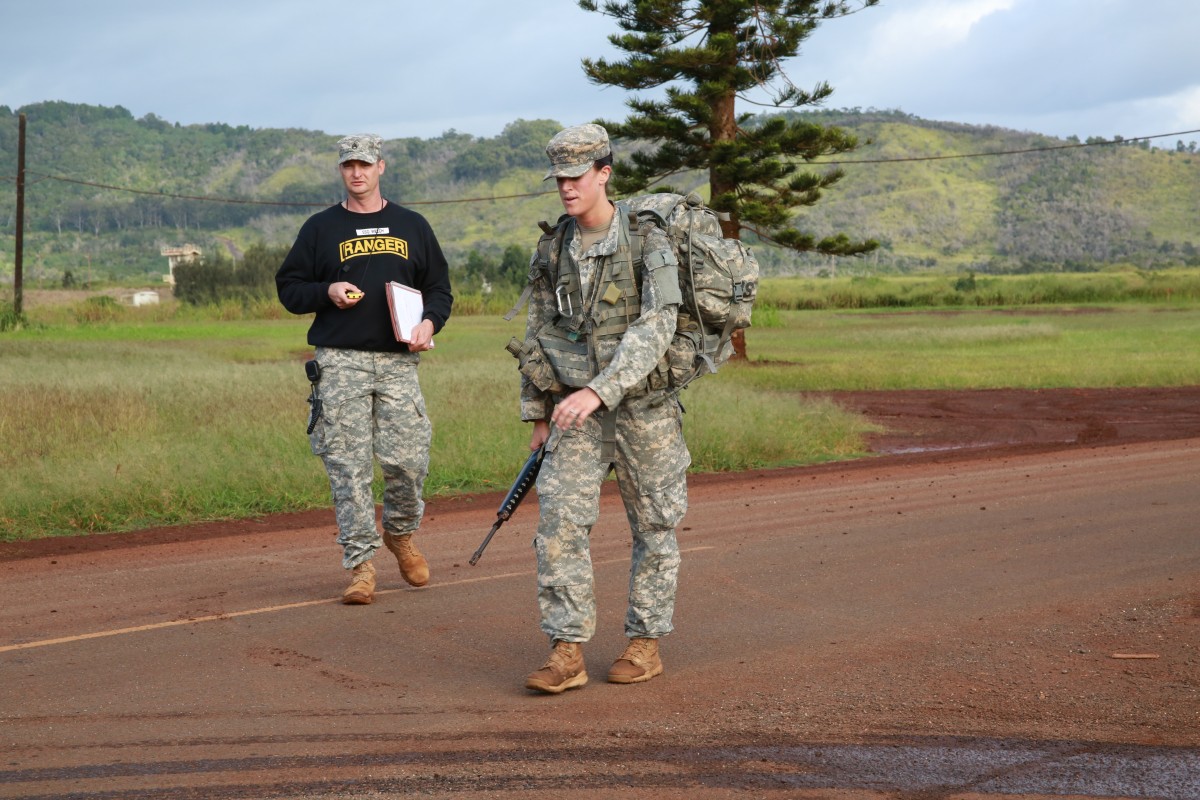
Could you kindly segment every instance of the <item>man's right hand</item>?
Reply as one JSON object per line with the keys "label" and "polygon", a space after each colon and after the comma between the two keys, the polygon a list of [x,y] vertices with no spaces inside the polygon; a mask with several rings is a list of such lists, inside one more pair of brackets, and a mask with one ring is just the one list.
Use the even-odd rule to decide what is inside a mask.
{"label": "man's right hand", "polygon": [[328,291],[328,295],[335,306],[341,309],[350,308],[357,304],[362,297],[362,293],[354,284],[342,281],[330,284]]}

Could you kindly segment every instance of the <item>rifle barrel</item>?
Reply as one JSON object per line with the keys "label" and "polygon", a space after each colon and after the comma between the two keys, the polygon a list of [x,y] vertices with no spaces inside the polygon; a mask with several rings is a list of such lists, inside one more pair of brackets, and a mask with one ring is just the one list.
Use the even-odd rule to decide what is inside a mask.
{"label": "rifle barrel", "polygon": [[473,567],[477,563],[491,539],[503,523],[504,519],[498,519],[489,532],[481,544],[469,560],[469,564]]}
{"label": "rifle barrel", "polygon": [[497,520],[479,547],[470,559],[469,564],[473,566],[477,563],[492,537],[504,522],[509,520],[530,489],[534,485],[546,448],[542,446],[530,454],[516,480],[501,504],[497,512]]}

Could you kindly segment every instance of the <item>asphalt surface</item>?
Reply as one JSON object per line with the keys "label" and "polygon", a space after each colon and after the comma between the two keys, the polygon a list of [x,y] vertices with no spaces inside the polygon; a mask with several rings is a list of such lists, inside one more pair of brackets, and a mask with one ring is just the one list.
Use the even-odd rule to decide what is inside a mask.
{"label": "asphalt surface", "polygon": [[620,649],[629,542],[616,494],[608,492],[593,547],[601,612],[598,635],[584,647],[591,683],[557,697],[531,694],[521,684],[548,652],[537,626],[531,539],[537,507],[531,502],[500,530],[477,567],[466,563],[494,519],[498,496],[430,504],[419,541],[431,563],[434,581],[422,590],[405,587],[391,558],[379,558],[381,590],[373,606],[344,607],[331,517],[237,523],[166,537],[110,536],[100,545],[0,549],[0,798],[662,797],[947,798],[1200,798],[1200,439],[948,461],[878,461],[695,479],[680,544],[685,549],[675,633],[663,641],[665,675],[639,686],[608,685],[602,678]]}

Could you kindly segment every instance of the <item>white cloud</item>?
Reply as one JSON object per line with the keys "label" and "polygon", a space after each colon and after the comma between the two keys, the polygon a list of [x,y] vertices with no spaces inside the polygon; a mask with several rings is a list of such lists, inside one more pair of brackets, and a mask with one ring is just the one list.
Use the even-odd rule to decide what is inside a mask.
{"label": "white cloud", "polygon": [[[1193,132],[1180,137],[1186,142],[1200,140],[1200,123],[1200,83],[1168,96],[1146,100],[1140,104],[1141,108],[1134,107],[1142,118],[1162,119],[1167,122],[1167,129],[1155,133],[1181,133],[1187,131]],[[1174,139],[1169,142],[1158,142],[1160,146],[1174,145]]]}
{"label": "white cloud", "polygon": [[910,59],[916,57],[925,60],[935,57],[938,52],[957,47],[966,42],[977,23],[992,14],[1010,10],[1017,0],[928,0],[919,3],[900,6],[887,20],[887,24],[874,27],[867,45],[872,60],[885,63],[897,59]]}
{"label": "white cloud", "polygon": [[[324,0],[207,0],[203,3],[164,3],[159,0],[39,0],[33,3],[0,0],[6,43],[0,50],[0,103],[12,108],[47,100],[123,106],[138,116],[153,113],[172,122],[308,128],[330,132],[373,128],[387,137],[436,136],[449,129],[490,137],[514,119],[552,118],[566,125],[599,117],[624,119],[628,92],[587,82],[580,59],[614,54],[606,36],[619,31],[610,17],[583,11],[572,0],[455,0],[432,3],[357,0],[354,9],[368,23],[349,25]],[[1194,0],[884,0],[879,6],[822,24],[786,69],[801,87],[827,80],[836,90],[827,106],[896,108],[931,119],[994,124],[1056,135],[1135,135],[1200,127],[1200,17]]]}
{"label": "white cloud", "polygon": [[1145,135],[1200,127],[1191,92],[1200,82],[1200,18],[1193,0],[1143,0],[1135,6],[1123,0],[895,0],[819,28],[796,63],[796,70],[829,81],[836,88],[829,107],[897,108],[930,119],[988,124],[1061,136]]}

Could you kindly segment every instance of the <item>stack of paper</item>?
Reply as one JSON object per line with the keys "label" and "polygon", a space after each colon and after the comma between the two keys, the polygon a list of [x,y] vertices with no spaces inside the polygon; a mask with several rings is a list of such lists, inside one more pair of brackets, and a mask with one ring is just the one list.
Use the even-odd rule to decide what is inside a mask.
{"label": "stack of paper", "polygon": [[422,322],[423,314],[423,298],[419,291],[391,280],[386,286],[390,313],[395,337],[399,341],[407,343],[411,342],[411,335],[414,328]]}

